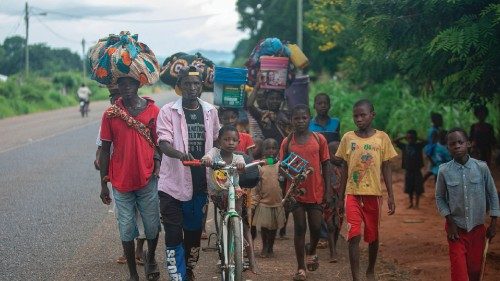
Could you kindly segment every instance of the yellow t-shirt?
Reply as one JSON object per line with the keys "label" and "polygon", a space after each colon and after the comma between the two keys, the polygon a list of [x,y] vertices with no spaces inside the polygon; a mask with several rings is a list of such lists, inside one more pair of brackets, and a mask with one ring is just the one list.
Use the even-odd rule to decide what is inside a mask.
{"label": "yellow t-shirt", "polygon": [[336,156],[346,160],[348,167],[348,176],[346,190],[346,194],[359,195],[382,195],[381,182],[381,170],[382,162],[389,160],[397,155],[389,137],[385,132],[376,130],[375,134],[368,138],[359,138],[353,131],[347,132],[342,138]]}

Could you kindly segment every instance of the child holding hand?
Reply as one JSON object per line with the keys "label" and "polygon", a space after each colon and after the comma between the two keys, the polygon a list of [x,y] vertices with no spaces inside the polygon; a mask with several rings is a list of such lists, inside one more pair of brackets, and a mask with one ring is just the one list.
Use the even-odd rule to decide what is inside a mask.
{"label": "child holding hand", "polygon": [[[264,258],[270,257],[274,257],[273,247],[278,228],[279,229],[284,226],[285,220],[285,213],[281,203],[282,199],[282,191],[279,186],[278,178],[279,170],[279,163],[264,166],[260,168],[261,180],[257,186],[253,190],[253,195],[255,208],[253,222],[253,226],[260,227],[261,231],[262,245],[262,250],[260,256]],[[268,138],[262,143],[263,154],[264,158],[276,158],[279,150],[278,143],[273,138]]]}

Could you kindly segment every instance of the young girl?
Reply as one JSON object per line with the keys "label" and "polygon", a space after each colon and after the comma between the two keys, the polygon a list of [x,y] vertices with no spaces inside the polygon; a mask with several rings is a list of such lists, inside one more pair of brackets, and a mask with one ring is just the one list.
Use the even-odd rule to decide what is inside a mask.
{"label": "young girl", "polygon": [[337,141],[329,142],[329,147],[331,170],[329,177],[330,177],[330,185],[325,192],[327,193],[323,217],[327,226],[328,244],[330,255],[330,263],[337,263],[337,250],[336,248],[343,220],[343,216],[340,211],[338,204],[341,199],[340,190],[340,183],[342,175],[343,160],[335,156],[340,143]]}
{"label": "young girl", "polygon": [[[257,186],[253,190],[253,201],[255,208],[253,222],[253,226],[261,227],[262,249],[260,256],[265,258],[274,256],[273,247],[277,230],[284,226],[285,218],[284,210],[281,204],[282,198],[282,192],[279,186],[278,179],[279,167],[279,163],[261,167],[261,180]],[[278,144],[275,139],[267,138],[262,145],[264,158],[276,158],[279,149]]]}
{"label": "young girl", "polygon": [[[308,161],[313,171],[299,187],[306,190],[305,194],[295,198],[297,202],[291,209],[294,221],[294,242],[298,268],[292,280],[306,280],[306,265],[305,258],[307,261],[307,269],[314,272],[319,266],[316,248],[318,243],[322,218],[322,204],[325,200],[325,183],[328,187],[330,180],[327,174],[329,163],[329,155],[328,146],[325,138],[320,134],[312,133],[308,128],[310,120],[310,109],[305,105],[301,104],[294,107],[291,112],[291,123],[294,131],[291,135],[283,140],[280,150],[279,159],[282,160],[286,157],[288,153],[293,152]],[[305,250],[306,214],[310,233],[310,246],[305,254]],[[291,183],[287,181],[287,189]]]}
{"label": "young girl", "polygon": [[[214,147],[201,159],[205,166],[210,166],[213,162],[222,161],[235,165],[239,171],[244,171],[245,167],[245,162],[243,156],[234,153],[239,141],[239,135],[236,127],[230,125],[226,125],[219,130],[218,139],[218,144],[220,148]],[[210,175],[208,179],[208,192],[210,197],[218,209],[227,209],[227,198],[228,194],[226,189],[220,189],[214,179],[214,171],[210,168]],[[252,272],[256,273],[257,269],[253,249],[251,242],[252,240],[248,229],[248,225],[244,223],[244,232],[247,243],[246,250]],[[243,189],[239,185],[238,175],[235,175],[232,182],[234,186],[237,197],[236,204],[236,210],[241,216],[242,210],[242,197],[244,193]]]}

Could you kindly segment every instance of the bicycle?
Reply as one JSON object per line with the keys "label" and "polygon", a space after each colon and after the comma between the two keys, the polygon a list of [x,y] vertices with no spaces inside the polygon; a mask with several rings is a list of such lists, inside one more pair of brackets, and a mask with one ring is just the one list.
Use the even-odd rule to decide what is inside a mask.
{"label": "bicycle", "polygon": [[[219,214],[222,219],[219,221],[217,217],[217,210],[214,210],[216,225],[216,236],[217,234],[216,247],[219,255],[222,281],[241,281],[244,268],[243,249],[244,244],[243,231],[243,222],[241,217],[236,210],[236,194],[233,182],[234,177],[237,173],[237,169],[235,165],[228,165],[223,161],[213,163],[210,167],[217,173],[223,173],[216,179],[227,185],[228,194],[227,198],[228,202],[227,206],[227,210],[223,210],[219,209]],[[187,166],[201,166],[204,164],[199,160],[183,161],[183,164]],[[267,161],[257,161],[246,165],[245,169],[258,165],[264,165]],[[210,243],[211,234],[208,242]]]}

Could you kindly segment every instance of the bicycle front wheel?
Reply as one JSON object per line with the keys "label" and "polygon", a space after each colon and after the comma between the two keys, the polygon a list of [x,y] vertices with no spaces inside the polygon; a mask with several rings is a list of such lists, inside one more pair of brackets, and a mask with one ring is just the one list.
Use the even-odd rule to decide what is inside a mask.
{"label": "bicycle front wheel", "polygon": [[232,281],[242,281],[243,263],[243,244],[242,227],[242,223],[241,218],[237,217],[230,217],[228,223],[228,234],[226,244],[228,251],[228,262],[225,268],[225,280]]}

